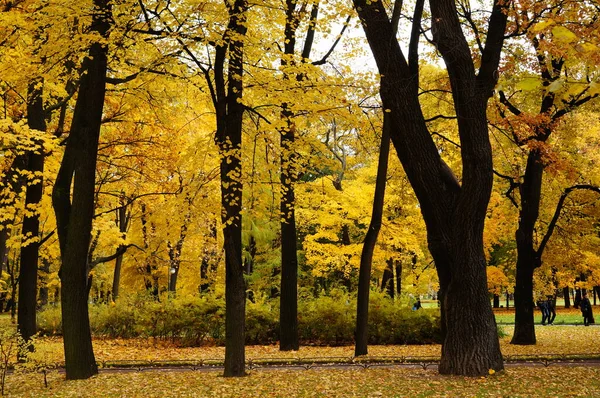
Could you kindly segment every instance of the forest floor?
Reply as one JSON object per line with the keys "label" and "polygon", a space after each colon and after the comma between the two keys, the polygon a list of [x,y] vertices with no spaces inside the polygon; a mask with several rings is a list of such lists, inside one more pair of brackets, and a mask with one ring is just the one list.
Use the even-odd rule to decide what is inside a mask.
{"label": "forest floor", "polygon": [[[440,357],[440,345],[428,345],[369,346],[369,360],[400,358],[404,360],[412,358],[417,362],[415,366],[361,366],[352,362],[353,347],[302,347],[297,352],[280,352],[277,346],[249,346],[245,351],[250,371],[247,378],[222,378],[220,369],[208,372],[198,371],[214,361],[219,363],[224,357],[224,347],[180,347],[168,341],[141,339],[94,339],[94,350],[101,367],[99,375],[85,381],[65,381],[63,372],[54,371],[48,372],[48,387],[44,387],[43,376],[38,373],[15,372],[8,375],[6,381],[6,393],[11,396],[43,397],[48,396],[83,397],[154,397],[177,396],[210,397],[432,397],[484,397],[571,396],[600,397],[600,327],[569,326],[565,325],[547,326],[536,325],[537,342],[535,346],[511,346],[512,325],[502,327],[508,336],[501,338],[501,349],[508,364],[517,359],[528,359],[527,366],[508,366],[505,371],[495,373],[483,378],[470,378],[439,375],[435,366],[427,366]],[[36,345],[49,365],[62,363],[62,341],[57,338],[43,338]],[[260,366],[261,361],[274,361],[323,364],[321,366],[275,367]],[[180,362],[197,365],[159,370],[151,367],[170,362],[173,366]],[[138,361],[139,365],[117,373],[111,367]],[[571,362],[568,358],[591,358],[596,362]],[[329,363],[343,366],[325,366]]]}

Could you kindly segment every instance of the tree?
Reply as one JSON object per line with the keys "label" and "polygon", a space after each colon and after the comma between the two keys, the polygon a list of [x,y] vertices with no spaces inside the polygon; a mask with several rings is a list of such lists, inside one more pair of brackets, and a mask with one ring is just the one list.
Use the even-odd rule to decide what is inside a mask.
{"label": "tree", "polygon": [[[510,183],[506,194],[519,209],[518,227],[515,233],[517,252],[515,298],[515,329],[511,344],[536,344],[534,321],[533,277],[535,270],[541,266],[543,253],[553,230],[548,228],[538,246],[536,243],[536,227],[540,214],[544,170],[554,162],[550,141],[551,134],[557,129],[562,118],[599,95],[595,83],[589,83],[588,65],[574,61],[583,53],[595,58],[598,49],[585,47],[586,40],[580,40],[576,32],[586,37],[589,30],[597,26],[598,6],[585,2],[566,2],[553,3],[522,3],[515,14],[515,24],[510,35],[519,37],[519,43],[511,48],[506,60],[507,66],[518,70],[522,68],[524,51],[521,47],[521,36],[525,36],[533,52],[528,55],[529,61],[523,80],[517,84],[517,91],[508,95],[503,90],[499,90],[499,101],[503,106],[499,111],[505,129],[512,138],[513,143],[528,153],[524,173],[516,178],[510,175],[497,174]],[[528,95],[530,91],[534,92],[539,102]],[[581,18],[583,9],[589,17]],[[523,91],[525,95],[519,95],[518,91]]]}
{"label": "tree", "polygon": [[486,106],[495,85],[507,20],[506,11],[511,2],[495,2],[490,16],[485,44],[481,46],[481,61],[477,73],[470,49],[462,30],[455,2],[450,0],[430,0],[433,41],[444,60],[451,84],[461,146],[462,176],[460,183],[451,170],[441,157],[430,134],[418,100],[418,52],[412,47],[406,60],[396,39],[392,25],[382,2],[370,2],[355,0],[354,5],[360,18],[381,77],[380,93],[385,113],[389,111],[392,121],[391,138],[420,204],[421,211],[427,227],[429,249],[435,261],[440,282],[443,341],[439,371],[444,374],[487,375],[490,369],[499,370],[503,368],[495,321],[488,298],[483,245],[483,227],[492,185],[492,155],[487,128]]}
{"label": "tree", "polygon": [[[97,374],[98,370],[92,347],[88,308],[88,276],[87,261],[94,211],[96,162],[106,87],[107,59],[108,46],[100,40],[91,43],[88,57],[84,60],[83,67],[84,73],[81,78],[68,141],[53,191],[53,205],[56,215],[62,262],[60,271],[63,336],[64,343],[66,375],[67,379],[85,379]],[[103,38],[108,37],[111,22],[111,6],[106,0],[94,0],[95,11],[92,16],[91,30]],[[71,200],[71,186],[73,187]]]}

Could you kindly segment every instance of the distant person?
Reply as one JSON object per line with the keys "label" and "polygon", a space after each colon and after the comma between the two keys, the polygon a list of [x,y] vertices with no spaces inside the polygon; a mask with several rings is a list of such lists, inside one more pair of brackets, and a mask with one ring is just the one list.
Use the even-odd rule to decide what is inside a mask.
{"label": "distant person", "polygon": [[542,319],[541,324],[545,325],[547,320],[549,319],[549,313],[548,308],[547,301],[543,300],[537,300],[537,305],[540,310],[542,314]]}
{"label": "distant person", "polygon": [[413,311],[415,311],[421,308],[422,308],[422,306],[419,297],[416,302],[414,304],[412,308]]}
{"label": "distant person", "polygon": [[549,296],[547,302],[548,318],[548,325],[552,325],[556,316],[556,303],[555,299],[551,296]]}
{"label": "distant person", "polygon": [[590,302],[587,296],[587,293],[584,293],[582,299],[580,303],[580,310],[581,310],[585,326],[589,326],[591,324],[595,323],[594,317],[593,316],[592,307]]}

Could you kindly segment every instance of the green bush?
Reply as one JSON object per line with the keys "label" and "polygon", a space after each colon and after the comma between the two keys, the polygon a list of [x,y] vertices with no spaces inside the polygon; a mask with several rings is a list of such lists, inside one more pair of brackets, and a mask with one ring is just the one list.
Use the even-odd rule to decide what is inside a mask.
{"label": "green bush", "polygon": [[[223,344],[225,339],[225,321],[224,298],[216,295],[207,295],[200,297],[168,298],[158,302],[149,298],[133,297],[123,297],[115,304],[90,306],[90,323],[93,335],[115,338],[149,337],[173,342],[185,346],[196,346],[204,344]],[[372,291],[369,312],[369,344],[422,344],[440,342],[439,311],[435,309],[424,309],[413,311],[394,302],[378,291]],[[298,304],[298,332],[302,344],[336,345],[353,344],[354,338],[356,307],[356,297],[342,290],[334,289],[328,294],[313,298],[300,300]],[[279,301],[256,296],[255,302],[248,301],[246,307],[246,344],[273,344],[279,340]],[[38,315],[38,328],[43,335],[61,334],[61,322],[60,307],[46,307]]]}
{"label": "green bush", "polygon": [[138,336],[135,307],[124,301],[106,305],[98,305],[90,307],[90,326],[93,334],[113,338],[121,337],[122,338],[130,338]]}
{"label": "green bush", "polygon": [[258,298],[253,302],[247,302],[246,307],[246,344],[275,344],[279,339],[279,310],[278,301],[268,301],[263,298]]}
{"label": "green bush", "polygon": [[335,345],[351,344],[354,340],[355,318],[356,309],[355,302],[348,294],[341,290],[333,289],[329,295],[322,295],[311,300],[304,300],[299,303],[298,316],[298,322],[299,336],[300,340],[314,344]]}
{"label": "green bush", "polygon": [[40,310],[37,314],[37,323],[38,333],[41,335],[62,335],[62,319],[61,310],[60,306],[53,305],[49,305]]}

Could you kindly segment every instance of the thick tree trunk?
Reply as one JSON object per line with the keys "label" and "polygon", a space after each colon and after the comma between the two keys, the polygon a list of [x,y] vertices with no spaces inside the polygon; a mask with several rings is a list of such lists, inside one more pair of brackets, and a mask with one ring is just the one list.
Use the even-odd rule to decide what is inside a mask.
{"label": "thick tree trunk", "polygon": [[[60,272],[63,336],[65,355],[66,379],[85,379],[97,374],[98,370],[93,351],[88,310],[88,276],[87,261],[94,210],[96,161],[106,85],[107,60],[107,46],[97,42],[91,45],[88,58],[85,59],[83,67],[85,72],[81,77],[77,101],[75,106],[71,128],[64,156],[53,191],[53,205],[56,213],[62,261]],[[95,0],[96,12],[93,17],[92,29],[107,38],[110,23],[110,5],[104,0]],[[71,182],[73,182],[73,191],[71,204]]]}
{"label": "thick tree trunk", "polygon": [[[39,224],[39,212],[37,208],[42,198],[43,192],[43,181],[44,159],[43,147],[29,153],[27,171],[36,177],[36,182],[27,185],[26,190],[25,206],[28,211],[23,220],[22,232],[24,242],[21,251],[21,263],[19,280],[18,317],[18,329],[23,339],[27,342],[36,334],[36,317],[38,281]],[[43,83],[39,80],[34,80],[29,87],[27,110],[27,118],[29,127],[42,132],[46,132],[46,125],[43,105],[42,90],[37,86]]]}
{"label": "thick tree trunk", "polygon": [[391,126],[391,122],[389,114],[384,112],[384,117],[378,164],[370,225],[364,240],[359,271],[359,275],[357,301],[357,315],[355,337],[355,356],[368,355],[368,318],[369,298],[371,283],[371,276],[372,260],[375,247],[382,222],[383,210],[389,154],[390,141],[389,134]]}
{"label": "thick tree trunk", "polygon": [[418,199],[427,229],[429,250],[434,258],[440,281],[443,343],[439,373],[473,376],[487,375],[490,369],[497,371],[504,368],[494,315],[489,301],[483,240],[483,228],[493,180],[491,146],[489,141],[486,112],[487,102],[492,93],[497,73],[507,20],[504,2],[496,1],[489,19],[488,30],[479,68],[476,73],[469,47],[461,29],[455,2],[451,0],[430,0],[433,40],[444,59],[451,85],[461,144],[462,173],[461,184],[441,157],[428,129],[418,100],[418,55],[410,50],[408,63],[398,44],[383,3],[354,0],[354,5],[360,17],[381,76],[380,93],[384,109],[391,114],[393,125],[391,137],[401,162]]}

